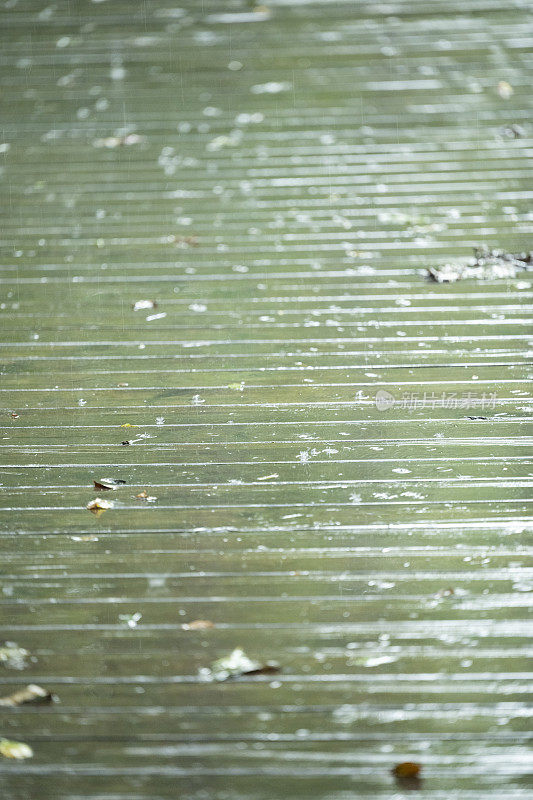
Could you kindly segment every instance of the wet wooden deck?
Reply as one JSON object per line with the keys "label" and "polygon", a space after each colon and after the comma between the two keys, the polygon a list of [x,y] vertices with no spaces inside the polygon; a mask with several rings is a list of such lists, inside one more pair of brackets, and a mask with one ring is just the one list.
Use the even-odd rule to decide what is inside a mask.
{"label": "wet wooden deck", "polygon": [[[2,466],[0,638],[29,651],[24,664],[0,663],[0,695],[36,682],[58,695],[53,706],[2,708],[0,735],[30,744],[35,756],[25,761],[0,760],[2,800],[337,800],[405,797],[389,770],[406,759],[424,765],[419,796],[428,800],[524,800],[532,796],[527,774],[529,661],[527,610],[533,587],[528,549],[532,407],[527,368],[532,276],[438,285],[424,277],[424,268],[467,257],[478,243],[514,251],[531,248],[531,20],[527,2],[394,0],[387,3],[269,0],[266,8],[244,2],[142,2],[44,3],[11,0],[2,4],[0,179],[1,183]],[[204,681],[200,670],[240,646],[254,659],[280,661],[282,672],[219,683]],[[106,477],[128,482],[115,491],[94,492],[92,482]],[[97,495],[115,505],[98,517],[85,508]],[[181,628],[195,619],[211,620],[214,629],[195,631]],[[157,308],[132,311],[134,302],[150,299]]]}

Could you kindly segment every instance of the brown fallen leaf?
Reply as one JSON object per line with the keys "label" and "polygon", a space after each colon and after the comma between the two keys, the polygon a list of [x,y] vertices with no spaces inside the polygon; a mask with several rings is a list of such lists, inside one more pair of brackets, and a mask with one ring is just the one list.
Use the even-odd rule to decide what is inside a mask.
{"label": "brown fallen leaf", "polygon": [[15,419],[19,418],[20,415],[18,413],[14,412],[12,412],[11,415],[12,418]]}
{"label": "brown fallen leaf", "polygon": [[455,593],[453,588],[451,587],[447,587],[449,588],[442,589],[437,592],[435,596],[438,598],[453,596]]}
{"label": "brown fallen leaf", "polygon": [[101,498],[96,498],[89,502],[86,507],[90,511],[97,516],[99,516],[107,510],[114,507],[113,501],[102,500]]}
{"label": "brown fallen leaf", "polygon": [[1,738],[0,741],[0,755],[9,758],[20,760],[33,757],[33,751],[31,747],[24,743]]}
{"label": "brown fallen leaf", "polygon": [[203,630],[212,629],[216,627],[214,623],[208,620],[197,619],[199,620],[194,620],[189,623],[185,623],[181,626],[183,630]]}
{"label": "brown fallen leaf", "polygon": [[135,498],[140,500],[144,500],[147,502],[153,502],[157,500],[157,497],[148,495],[148,493],[144,490],[139,493],[140,494],[135,495]]}
{"label": "brown fallen leaf", "polygon": [[94,488],[98,490],[116,490],[119,485],[125,485],[127,481],[120,479],[108,479],[106,478],[99,481],[93,480]]}
{"label": "brown fallen leaf", "polygon": [[204,668],[200,670],[200,675],[204,680],[213,681],[224,681],[231,678],[237,678],[241,676],[269,675],[279,673],[281,669],[279,665],[275,662],[271,662],[261,663],[249,658],[241,648],[236,648],[229,655],[215,661],[210,668]]}
{"label": "brown fallen leaf", "polygon": [[421,765],[414,762],[403,762],[394,766],[391,771],[394,776],[399,779],[415,779],[419,777],[421,770]]}
{"label": "brown fallen leaf", "polygon": [[242,674],[246,675],[271,675],[279,673],[281,670],[280,666],[276,663],[272,662],[268,662],[262,665],[261,665],[255,669],[248,670]]}
{"label": "brown fallen leaf", "polygon": [[52,693],[35,684],[30,684],[23,689],[6,696],[0,698],[0,706],[15,707],[26,704],[39,704],[52,703],[54,700]]}

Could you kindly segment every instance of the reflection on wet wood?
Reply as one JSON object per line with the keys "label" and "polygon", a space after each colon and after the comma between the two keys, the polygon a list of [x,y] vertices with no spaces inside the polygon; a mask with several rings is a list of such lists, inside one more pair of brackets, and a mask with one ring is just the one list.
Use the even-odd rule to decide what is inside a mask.
{"label": "reflection on wet wood", "polygon": [[[9,0],[2,9],[0,178],[4,197],[0,259],[2,458],[0,641],[0,695],[20,699],[28,684],[61,702],[2,708],[1,738],[23,744],[25,759],[0,758],[2,798],[111,800],[226,800],[386,798],[412,788],[429,800],[529,798],[527,696],[531,684],[527,613],[533,586],[529,546],[531,482],[531,404],[528,363],[533,285],[529,268],[442,284],[428,280],[427,270],[466,263],[476,245],[518,254],[531,249],[531,24],[526,7],[487,0],[369,3],[274,0],[256,8],[253,3],[183,2],[52,4]],[[281,664],[220,682],[205,680],[205,669],[240,649],[258,665]],[[397,784],[403,764],[422,765],[414,785]],[[103,508],[86,509],[107,488]]]}

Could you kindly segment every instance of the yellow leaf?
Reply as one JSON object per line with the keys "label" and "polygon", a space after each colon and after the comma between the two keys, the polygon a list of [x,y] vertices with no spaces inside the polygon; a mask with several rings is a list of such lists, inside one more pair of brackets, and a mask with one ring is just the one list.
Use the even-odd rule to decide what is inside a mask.
{"label": "yellow leaf", "polygon": [[89,502],[86,507],[90,511],[98,517],[108,509],[113,508],[114,505],[112,501],[104,500],[100,498],[96,498]]}
{"label": "yellow leaf", "polygon": [[0,754],[7,758],[17,759],[20,760],[33,757],[33,750],[27,744],[20,742],[12,741],[5,739],[0,739]]}

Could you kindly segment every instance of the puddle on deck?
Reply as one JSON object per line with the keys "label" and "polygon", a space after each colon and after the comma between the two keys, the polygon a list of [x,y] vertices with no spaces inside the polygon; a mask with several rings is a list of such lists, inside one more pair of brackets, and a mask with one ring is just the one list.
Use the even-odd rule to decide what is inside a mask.
{"label": "puddle on deck", "polygon": [[[426,268],[467,261],[478,244],[515,253],[531,248],[531,22],[526,5],[487,0],[369,3],[272,0],[257,8],[246,2],[98,2],[76,5],[9,0],[2,8],[0,177],[3,197],[0,300],[2,321],[0,695],[7,696],[33,682],[56,694],[58,703],[1,708],[0,736],[32,746],[31,760],[0,759],[2,797],[8,800],[229,800],[399,798],[412,786],[396,784],[390,769],[404,760],[422,764],[418,796],[427,800],[527,799],[530,666],[527,614],[533,583],[527,536],[531,477],[530,316],[533,276],[526,270],[513,277],[439,285],[427,279]],[[201,671],[239,647],[259,664],[276,661],[282,669],[217,683]],[[103,479],[127,481],[111,490],[92,486]]]}

